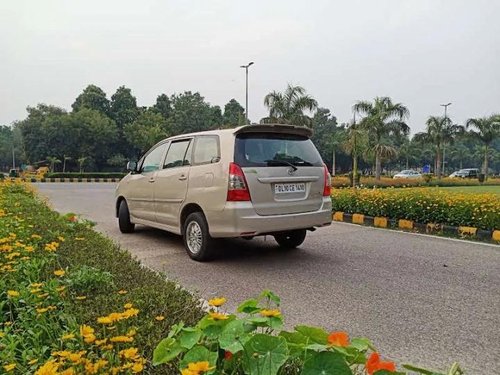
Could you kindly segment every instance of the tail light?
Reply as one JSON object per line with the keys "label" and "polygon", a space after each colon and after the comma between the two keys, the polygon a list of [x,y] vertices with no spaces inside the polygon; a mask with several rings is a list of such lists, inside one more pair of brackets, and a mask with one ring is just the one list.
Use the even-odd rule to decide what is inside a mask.
{"label": "tail light", "polygon": [[241,168],[238,164],[231,162],[229,168],[228,192],[227,193],[227,201],[250,201],[251,199],[246,180],[243,172]]}
{"label": "tail light", "polygon": [[324,166],[324,185],[323,196],[330,196],[331,194],[331,178],[327,168],[325,164]]}

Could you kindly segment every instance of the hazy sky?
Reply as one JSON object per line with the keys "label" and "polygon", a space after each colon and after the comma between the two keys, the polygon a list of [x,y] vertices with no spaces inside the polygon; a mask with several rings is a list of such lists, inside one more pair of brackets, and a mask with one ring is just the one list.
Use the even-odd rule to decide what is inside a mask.
{"label": "hazy sky", "polygon": [[463,123],[466,118],[500,112],[500,0],[379,0],[311,1],[150,0],[70,0],[0,0],[0,125],[26,117],[25,107],[42,102],[68,108],[87,84],[93,83],[104,89],[110,97],[120,84],[131,88],[140,105],[152,105],[158,94],[197,90],[212,104],[223,106],[233,96],[244,106],[245,73],[239,66],[250,61],[256,61],[250,69],[249,117],[255,122],[267,114],[262,99],[270,90],[283,90],[288,83],[303,85],[322,107],[330,108],[341,122],[351,119],[351,105],[357,100],[388,96],[407,105],[411,112],[410,124],[414,132],[422,130],[428,114],[443,114],[439,103],[454,102],[448,112],[456,122]]}

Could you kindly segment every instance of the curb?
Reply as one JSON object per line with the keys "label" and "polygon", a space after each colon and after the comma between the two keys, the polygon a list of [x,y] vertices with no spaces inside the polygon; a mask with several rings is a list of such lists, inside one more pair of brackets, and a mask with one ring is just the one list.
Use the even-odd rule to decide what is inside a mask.
{"label": "curb", "polygon": [[29,182],[34,183],[60,183],[62,182],[66,183],[70,182],[71,183],[94,183],[119,182],[122,178],[43,178],[39,179],[33,178],[6,178],[6,180],[15,181]]}
{"label": "curb", "polygon": [[461,238],[483,240],[495,242],[500,242],[500,230],[489,231],[473,227],[463,226],[452,226],[435,223],[417,223],[411,220],[403,219],[392,219],[385,217],[373,217],[362,214],[353,214],[337,211],[332,214],[333,221],[343,222],[362,225],[371,226],[379,228],[391,228],[414,232],[429,234],[443,234],[457,236]]}

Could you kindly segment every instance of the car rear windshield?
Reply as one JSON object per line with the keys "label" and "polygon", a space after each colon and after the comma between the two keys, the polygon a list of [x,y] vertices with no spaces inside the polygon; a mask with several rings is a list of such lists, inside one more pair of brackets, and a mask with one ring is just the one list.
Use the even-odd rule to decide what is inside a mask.
{"label": "car rear windshield", "polygon": [[298,166],[323,166],[322,160],[317,150],[310,139],[304,136],[288,134],[274,133],[243,133],[236,136],[235,151],[235,162],[242,167],[270,167],[291,165]]}

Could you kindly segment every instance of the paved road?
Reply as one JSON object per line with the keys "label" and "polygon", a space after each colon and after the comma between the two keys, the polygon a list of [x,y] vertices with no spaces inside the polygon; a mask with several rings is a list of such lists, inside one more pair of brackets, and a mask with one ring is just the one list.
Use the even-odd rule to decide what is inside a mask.
{"label": "paved road", "polygon": [[62,212],[76,212],[96,222],[98,230],[107,234],[137,257],[146,265],[163,272],[183,285],[207,298],[218,295],[225,296],[234,303],[255,295],[267,287],[282,296],[284,314],[289,325],[300,323],[319,325],[332,330],[346,330],[353,336],[366,336],[371,338],[382,353],[394,359],[442,369],[455,360],[463,364],[470,374],[498,374],[500,334],[500,247],[475,243],[416,235],[339,223],[309,234],[301,249],[287,253],[279,250],[272,239],[228,240],[223,242],[217,259],[209,263],[192,262],[185,253],[180,238],[165,232],[138,226],[135,234],[124,235],[119,232],[113,211],[114,184],[39,184],[40,192],[49,197],[55,209]]}

